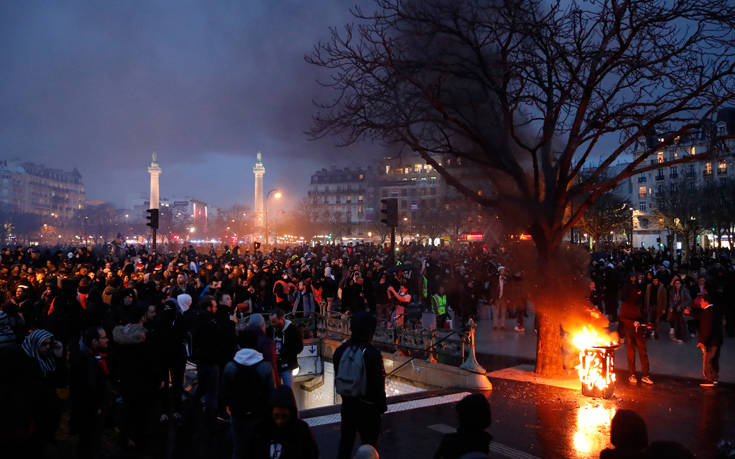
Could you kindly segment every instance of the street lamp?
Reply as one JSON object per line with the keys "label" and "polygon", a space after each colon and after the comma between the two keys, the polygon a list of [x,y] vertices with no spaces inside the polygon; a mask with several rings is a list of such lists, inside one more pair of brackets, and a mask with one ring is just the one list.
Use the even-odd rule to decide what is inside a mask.
{"label": "street lamp", "polygon": [[265,234],[265,244],[268,245],[269,241],[268,217],[268,203],[269,199],[272,194],[274,198],[279,199],[282,197],[282,192],[277,189],[272,189],[267,193],[264,205]]}

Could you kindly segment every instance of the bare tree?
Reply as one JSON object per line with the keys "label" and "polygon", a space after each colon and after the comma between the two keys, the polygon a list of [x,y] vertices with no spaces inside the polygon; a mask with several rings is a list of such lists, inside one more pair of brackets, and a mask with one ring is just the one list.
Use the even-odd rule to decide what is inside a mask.
{"label": "bare tree", "polygon": [[628,203],[612,194],[607,193],[601,196],[585,210],[581,223],[582,228],[590,235],[595,242],[596,249],[600,249],[600,244],[604,236],[610,232],[626,230],[628,223],[632,221],[632,209]]}
{"label": "bare tree", "polygon": [[[484,206],[497,208],[504,220],[521,219],[534,238],[540,273],[548,272],[549,263],[558,259],[564,235],[581,218],[588,206],[622,180],[638,173],[702,158],[686,156],[663,164],[647,162],[650,155],[691,131],[733,96],[735,68],[734,5],[718,0],[601,0],[597,2],[520,0],[376,0],[374,12],[354,9],[355,23],[332,31],[330,40],[318,44],[306,60],[331,72],[324,84],[334,90],[335,98],[320,104],[312,136],[339,135],[345,145],[366,137],[382,139],[419,153],[452,186]],[[537,301],[540,323],[536,371],[548,375],[561,372],[560,299],[564,283],[554,282]],[[479,196],[442,166],[441,155],[451,155],[472,163],[494,186],[495,194]],[[626,168],[608,176],[612,163],[636,149],[638,153]],[[593,156],[599,165],[581,181],[578,174]],[[644,140],[663,125],[669,129],[655,144]],[[569,213],[569,203],[582,195],[581,204]],[[616,143],[601,154],[599,144]]]}
{"label": "bare tree", "polygon": [[663,227],[682,239],[685,259],[689,259],[691,248],[691,244],[695,242],[697,236],[705,229],[702,225],[704,221],[702,210],[703,210],[703,200],[704,196],[701,190],[681,193],[668,193],[657,196],[655,215],[663,225]]}

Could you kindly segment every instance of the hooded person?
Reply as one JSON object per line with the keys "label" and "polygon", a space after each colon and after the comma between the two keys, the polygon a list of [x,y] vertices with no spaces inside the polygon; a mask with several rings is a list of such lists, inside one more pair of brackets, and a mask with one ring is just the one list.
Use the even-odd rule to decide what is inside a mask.
{"label": "hooded person", "polygon": [[484,395],[479,393],[466,396],[457,404],[456,409],[458,415],[459,425],[456,433],[449,433],[444,436],[441,443],[434,456],[435,459],[451,459],[460,458],[469,453],[481,453],[487,455],[492,437],[486,430],[491,425],[491,411],[489,403]]}
{"label": "hooded person", "polygon": [[297,405],[291,388],[286,386],[279,386],[273,392],[270,398],[270,416],[256,427],[253,444],[253,452],[248,456],[257,459],[315,459],[319,457],[318,447],[313,435],[307,423],[299,419]]}
{"label": "hooded person", "polygon": [[21,346],[22,350],[26,357],[25,366],[23,372],[25,380],[25,393],[29,395],[33,425],[33,434],[29,442],[32,449],[30,457],[42,457],[45,445],[53,441],[53,437],[58,425],[61,415],[61,402],[56,393],[58,384],[56,372],[57,368],[56,359],[56,354],[61,352],[60,347],[54,339],[54,335],[45,329],[37,329],[26,336]]}
{"label": "hooded person", "polygon": [[255,427],[268,417],[268,402],[274,387],[273,371],[270,363],[264,360],[263,355],[257,351],[258,335],[254,330],[242,330],[238,336],[238,350],[231,361],[224,367],[222,382],[222,398],[230,413],[230,424],[233,443],[233,459],[250,457],[249,453],[253,447],[251,440]]}
{"label": "hooded person", "polygon": [[377,447],[383,413],[387,410],[385,387],[385,372],[380,351],[371,344],[377,323],[376,318],[369,313],[363,311],[351,316],[351,338],[336,349],[333,356],[336,390],[342,396],[341,415],[341,431],[338,454],[339,459],[350,459],[356,433],[360,434],[361,444],[368,444]]}

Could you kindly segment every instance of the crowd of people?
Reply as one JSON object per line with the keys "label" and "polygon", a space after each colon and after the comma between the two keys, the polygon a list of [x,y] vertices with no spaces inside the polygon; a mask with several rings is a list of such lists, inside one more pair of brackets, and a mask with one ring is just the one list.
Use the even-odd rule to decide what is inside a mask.
{"label": "crowd of people", "polygon": [[[435,308],[440,325],[451,315],[458,322],[477,313],[477,300],[491,271],[491,260],[481,250],[439,251],[416,246],[406,247],[390,266],[386,250],[374,245],[297,247],[264,252],[225,247],[224,251],[199,253],[191,245],[176,252],[151,255],[142,246],[111,245],[98,247],[5,249],[0,253],[0,369],[0,396],[6,409],[0,424],[0,448],[11,457],[41,457],[52,444],[64,412],[71,411],[70,432],[78,437],[78,457],[98,457],[104,446],[106,427],[115,426],[120,448],[138,453],[168,446],[156,445],[155,436],[165,424],[187,422],[186,400],[193,400],[202,408],[197,436],[202,445],[213,440],[223,423],[230,425],[234,457],[318,457],[317,447],[307,427],[299,421],[291,387],[297,356],[303,348],[302,331],[288,319],[317,312],[347,314],[358,320],[366,310],[371,320],[362,334],[353,332],[352,340],[364,350],[378,322],[388,327],[402,324],[404,307],[421,300]],[[348,457],[353,445],[347,434],[377,439],[379,417],[385,409],[382,360],[367,357],[381,354],[375,351],[365,353],[371,369],[370,396],[344,397],[343,440],[339,457]],[[365,410],[364,400],[371,399],[372,425],[356,414]],[[187,363],[196,366],[196,386],[192,388]],[[239,390],[244,384],[260,389],[251,391]]]}
{"label": "crowd of people", "polygon": [[635,361],[638,353],[641,366],[641,383],[652,384],[646,341],[650,338],[658,340],[668,323],[668,338],[680,344],[696,339],[703,358],[703,387],[712,387],[718,384],[719,361],[724,335],[735,336],[735,271],[729,250],[703,250],[699,249],[683,263],[681,254],[673,254],[666,251],[616,251],[599,254],[590,264],[590,302],[608,316],[612,325],[616,326],[626,346],[630,384],[637,384]]}
{"label": "crowd of people", "polygon": [[[473,246],[450,249],[408,245],[394,256],[378,245],[291,247],[268,251],[232,249],[202,253],[189,246],[174,252],[149,254],[144,247],[115,244],[98,247],[5,249],[0,252],[0,295],[0,400],[5,410],[0,418],[0,449],[5,457],[41,457],[51,447],[65,411],[72,413],[67,427],[78,439],[76,454],[82,458],[95,458],[114,440],[123,451],[169,453],[174,446],[158,441],[167,426],[195,425],[189,438],[205,448],[216,443],[225,425],[230,434],[233,458],[317,458],[320,452],[307,424],[300,420],[291,385],[298,354],[303,350],[303,332],[290,318],[316,313],[351,316],[352,337],[334,353],[336,389],[343,399],[339,458],[350,458],[357,433],[364,444],[376,446],[386,405],[382,359],[370,342],[377,326],[402,326],[409,304],[434,313],[436,327],[457,327],[478,314],[479,303],[491,304],[493,329],[504,329],[507,316],[516,318],[516,331],[523,333],[528,301],[523,270],[506,254]],[[672,339],[684,341],[698,331],[703,350],[707,383],[717,384],[718,312],[732,304],[734,270],[724,253],[704,255],[687,263],[669,262],[668,254],[629,251],[603,254],[591,264],[591,301],[620,323],[630,350],[642,352],[643,382],[650,382],[642,330],[651,330],[656,338],[662,318],[672,322]],[[116,434],[112,440],[105,436],[111,426]],[[696,311],[694,298],[701,298]]]}

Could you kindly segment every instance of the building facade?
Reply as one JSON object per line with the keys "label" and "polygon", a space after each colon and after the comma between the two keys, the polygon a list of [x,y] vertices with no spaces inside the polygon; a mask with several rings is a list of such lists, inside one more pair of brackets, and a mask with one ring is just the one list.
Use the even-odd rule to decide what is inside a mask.
{"label": "building facade", "polygon": [[[484,232],[487,227],[487,212],[476,203],[468,199],[445,181],[436,170],[418,155],[407,155],[385,157],[375,166],[351,168],[336,168],[321,169],[312,175],[308,191],[307,201],[312,208],[309,213],[312,221],[321,225],[330,236],[345,239],[373,240],[385,238],[388,230],[381,222],[381,199],[394,198],[398,199],[399,225],[397,232],[399,240],[432,239],[441,236],[456,236],[464,232]],[[477,175],[475,169],[463,166],[461,160],[442,156],[435,159],[452,174],[480,195],[490,192],[488,179]]]}
{"label": "building facade", "polygon": [[[735,177],[735,109],[724,109],[719,112],[717,120],[713,125],[709,124],[688,136],[677,139],[673,145],[662,148],[648,160],[648,165],[659,163],[664,166],[657,170],[636,175],[631,178],[631,186],[630,201],[633,207],[633,247],[655,247],[672,241],[673,235],[664,227],[662,218],[657,215],[657,203],[662,199],[676,199],[676,197],[716,183],[724,184]],[[684,164],[670,165],[665,164],[687,156],[696,157],[701,154],[702,159]],[[649,148],[663,142],[665,134],[659,133],[648,138],[647,143]],[[711,145],[717,145],[717,155],[704,155],[711,150]],[[679,249],[681,244],[677,242],[674,248]]]}
{"label": "building facade", "polygon": [[309,214],[311,221],[318,224],[323,228],[324,232],[334,238],[353,239],[366,239],[371,231],[371,224],[376,220],[376,172],[374,168],[339,168],[333,167],[321,169],[312,175],[307,194],[307,201],[311,207]]}
{"label": "building facade", "polygon": [[81,174],[75,169],[70,171],[48,168],[38,164],[14,160],[0,161],[0,202],[7,212],[30,214],[66,219],[74,217],[76,211],[83,208],[85,201],[85,192]]}

